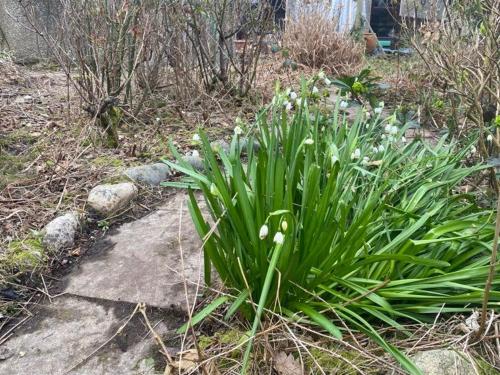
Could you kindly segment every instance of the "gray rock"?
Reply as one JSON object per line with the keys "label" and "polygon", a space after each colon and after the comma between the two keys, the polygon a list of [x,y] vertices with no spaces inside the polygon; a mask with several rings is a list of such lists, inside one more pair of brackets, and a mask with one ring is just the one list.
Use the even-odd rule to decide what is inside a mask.
{"label": "gray rock", "polygon": [[[153,374],[145,371],[149,362],[158,350],[156,343],[138,314],[126,325],[120,334],[113,336],[129,317],[135,306],[126,303],[98,300],[88,300],[80,297],[64,295],[53,299],[53,303],[37,306],[37,313],[17,331],[11,339],[1,346],[6,348],[0,360],[0,374],[22,375],[20,374],[59,375],[67,374],[76,375],[114,375],[121,374],[138,375]],[[148,307],[147,312],[155,331],[161,336],[173,335],[173,330],[180,326],[182,318],[173,311],[165,311],[161,314],[152,312]]]}
{"label": "gray rock", "polygon": [[91,252],[100,254],[80,264],[79,269],[69,275],[65,292],[75,295],[103,300],[123,301],[135,304],[141,302],[160,308],[169,308],[173,306],[175,310],[186,310],[186,293],[191,305],[196,297],[196,286],[199,280],[203,281],[203,261],[202,244],[192,222],[187,205],[187,193],[178,192],[156,211],[136,221],[121,225],[117,230],[111,232],[95,245]]}
{"label": "gray rock", "polygon": [[56,218],[47,224],[43,230],[43,238],[42,242],[46,249],[56,252],[66,248],[72,247],[74,243],[74,239],[79,223],[78,213],[70,212]]}
{"label": "gray rock", "polygon": [[227,155],[230,151],[230,144],[223,139],[222,139],[214,141],[210,144],[213,151],[217,153],[219,149],[223,150]]}
{"label": "gray rock", "polygon": [[[249,140],[248,138],[244,138],[240,140],[240,147],[242,151],[242,153],[246,153]],[[260,146],[259,142],[255,139],[253,141],[253,148],[254,152],[258,152],[260,148]]]}
{"label": "gray rock", "polygon": [[422,371],[424,375],[470,375],[475,373],[474,366],[466,357],[452,350],[438,349],[434,350],[418,352],[410,357],[414,362]]}
{"label": "gray rock", "polygon": [[193,168],[199,171],[203,171],[204,169],[203,159],[199,155],[198,151],[194,150],[184,156],[183,160],[190,164]]}
{"label": "gray rock", "polygon": [[158,186],[162,182],[167,180],[171,173],[170,168],[166,164],[162,163],[156,163],[147,165],[131,167],[124,171],[124,175],[132,180],[137,183],[152,186]]}
{"label": "gray rock", "polygon": [[133,183],[125,182],[124,183],[99,185],[95,187],[90,191],[87,202],[92,209],[103,216],[110,216],[127,207],[130,203],[138,194],[138,189]]}

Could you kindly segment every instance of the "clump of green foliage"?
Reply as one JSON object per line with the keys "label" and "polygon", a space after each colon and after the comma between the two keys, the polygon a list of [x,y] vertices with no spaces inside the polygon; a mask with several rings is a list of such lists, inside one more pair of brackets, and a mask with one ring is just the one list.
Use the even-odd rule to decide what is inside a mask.
{"label": "clump of green foliage", "polygon": [[[405,369],[415,374],[421,373],[402,352],[385,341],[373,326],[382,322],[406,333],[399,320],[432,321],[436,313],[468,311],[482,302],[493,237],[493,212],[478,206],[473,195],[452,193],[463,179],[484,169],[485,165],[463,166],[462,161],[472,145],[459,149],[444,139],[433,147],[419,140],[405,143],[403,128],[396,126],[395,115],[381,121],[377,115],[368,120],[361,117],[351,125],[335,110],[333,116],[325,117],[307,104],[314,81],[303,83],[300,103],[290,112],[282,104],[290,98],[278,89],[273,104],[258,113],[255,124],[247,129],[246,164],[242,160],[242,129],[236,127],[229,154],[220,149],[215,154],[204,131],[200,131],[201,149],[204,159],[204,173],[196,171],[171,147],[178,163],[166,162],[189,177],[181,185],[201,190],[216,226],[214,231],[205,219],[191,188],[189,207],[195,225],[204,242],[206,283],[210,283],[211,266],[215,267],[225,286],[237,292],[226,317],[238,311],[254,322],[252,333],[256,331],[265,308],[292,319],[301,317],[341,339],[343,330],[340,320],[370,337],[398,360]],[[221,296],[192,319],[193,325],[230,298]],[[500,278],[496,277],[490,300],[490,307],[500,307]],[[244,361],[245,367],[250,356],[251,338]],[[253,146],[255,141],[261,146],[256,151]],[[254,310],[251,300],[258,305]]]}
{"label": "clump of green foliage", "polygon": [[353,99],[361,103],[367,101],[373,107],[378,107],[378,99],[375,93],[375,90],[377,86],[377,82],[380,78],[373,75],[371,68],[364,68],[359,74],[353,75],[346,75],[332,81],[332,83],[340,89],[340,94],[351,97]]}
{"label": "clump of green foliage", "polygon": [[10,269],[14,273],[23,273],[30,272],[44,264],[47,259],[47,254],[41,242],[42,238],[40,234],[34,231],[32,234],[24,239],[11,241],[8,245],[5,252],[0,259],[1,269],[4,270]]}

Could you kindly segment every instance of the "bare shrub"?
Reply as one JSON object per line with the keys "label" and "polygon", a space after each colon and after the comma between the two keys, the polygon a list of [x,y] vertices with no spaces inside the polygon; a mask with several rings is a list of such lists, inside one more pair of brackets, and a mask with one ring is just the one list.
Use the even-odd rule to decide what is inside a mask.
{"label": "bare shrub", "polygon": [[288,20],[283,37],[283,46],[288,50],[290,57],[298,63],[311,67],[323,69],[328,72],[337,75],[351,75],[359,72],[363,62],[364,54],[364,43],[356,41],[348,33],[339,31],[339,23],[337,18],[328,18],[319,10],[308,10],[300,13],[295,20]]}
{"label": "bare shrub", "polygon": [[156,87],[158,80],[158,66],[162,61],[164,47],[159,43],[161,30],[162,12],[167,6],[163,0],[135,1],[119,0],[113,1],[89,0],[82,1],[58,0],[59,13],[50,31],[40,20],[35,1],[27,0],[22,3],[27,19],[49,47],[52,56],[66,73],[84,103],[84,108],[106,132],[108,145],[112,147],[118,147],[118,137],[117,128],[122,116],[122,110],[138,113],[143,105],[145,97]]}
{"label": "bare shrub", "polygon": [[[253,85],[259,60],[261,55],[263,43],[266,34],[272,32],[273,28],[274,10],[268,1],[257,2],[249,0],[238,0],[234,1],[220,0],[201,2],[194,0],[187,0],[183,8],[185,23],[185,35],[191,43],[191,50],[195,59],[195,70],[206,91],[210,93],[214,88],[221,87],[240,96],[245,96]],[[236,38],[241,38],[243,44],[236,49],[234,42]]]}
{"label": "bare shrub", "polygon": [[[427,67],[427,75],[433,77],[433,88],[439,91],[453,107],[453,126],[449,129],[455,136],[468,138],[471,132],[479,132],[479,150],[482,158],[486,159],[490,156],[497,155],[500,144],[497,130],[494,123],[500,110],[500,0],[461,0],[445,6],[444,17],[440,20],[430,20],[422,25],[416,34],[412,34],[411,43]],[[493,172],[491,181],[496,184]]]}

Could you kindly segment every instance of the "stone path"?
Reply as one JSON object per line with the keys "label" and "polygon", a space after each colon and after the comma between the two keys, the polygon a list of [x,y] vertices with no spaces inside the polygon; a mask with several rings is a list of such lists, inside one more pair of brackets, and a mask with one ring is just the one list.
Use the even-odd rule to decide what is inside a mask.
{"label": "stone path", "polygon": [[[191,221],[184,193],[176,193],[156,211],[139,220],[125,224],[108,234],[89,251],[89,255],[66,279],[64,294],[36,310],[36,315],[19,329],[0,351],[0,374],[10,375],[81,374],[89,375],[118,374],[154,374],[153,358],[159,358],[158,349],[139,315],[132,319],[122,333],[113,338],[119,327],[129,318],[137,303],[144,302],[148,305],[148,315],[157,332],[165,338],[184,322],[186,306],[186,289],[191,304],[195,296],[197,283],[201,277],[202,265],[201,243]],[[96,354],[92,354],[100,345],[104,345]],[[179,242],[179,224],[180,228],[180,247]]]}

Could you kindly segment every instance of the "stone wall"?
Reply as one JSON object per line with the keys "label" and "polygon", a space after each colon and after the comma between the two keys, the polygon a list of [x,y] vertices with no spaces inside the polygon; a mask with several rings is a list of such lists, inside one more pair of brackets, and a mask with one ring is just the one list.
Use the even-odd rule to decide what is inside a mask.
{"label": "stone wall", "polygon": [[49,57],[49,51],[42,37],[33,28],[25,14],[24,6],[30,7],[33,3],[34,15],[38,29],[45,32],[54,32],[59,6],[59,0],[0,0],[0,48],[10,50],[13,54],[16,61],[23,63],[32,63]]}

